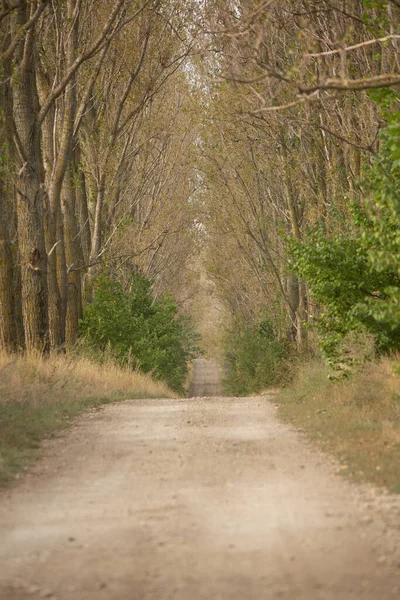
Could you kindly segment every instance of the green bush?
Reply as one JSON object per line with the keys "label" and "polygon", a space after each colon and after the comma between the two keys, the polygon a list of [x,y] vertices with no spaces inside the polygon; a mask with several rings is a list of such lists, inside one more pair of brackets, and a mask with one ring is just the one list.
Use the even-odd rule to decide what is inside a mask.
{"label": "green bush", "polygon": [[386,353],[400,349],[400,123],[400,113],[396,108],[400,99],[396,93],[389,90],[381,90],[375,95],[387,124],[381,133],[379,153],[374,157],[371,168],[367,169],[360,184],[365,194],[364,206],[358,205],[353,206],[349,228],[345,233],[330,237],[322,230],[311,232],[303,242],[291,241],[290,248],[292,268],[309,286],[312,296],[323,307],[317,322],[322,347],[329,360],[334,363],[346,360],[344,353],[344,340],[350,332],[366,332],[373,337],[378,353]]}
{"label": "green bush", "polygon": [[182,392],[188,372],[188,363],[198,352],[197,344],[198,338],[189,319],[178,315],[177,306],[170,295],[157,300],[152,296],[151,282],[139,274],[135,274],[128,289],[124,289],[121,283],[113,280],[107,275],[98,276],[94,284],[94,301],[85,308],[80,327],[83,344],[96,355],[112,357],[121,365],[128,365],[146,372],[151,372],[154,377],[164,381],[175,391]]}
{"label": "green bush", "polygon": [[224,339],[225,353],[225,368],[224,387],[227,394],[234,395],[244,395],[252,393],[257,393],[269,386],[280,383],[282,374],[279,366],[288,355],[288,344],[281,342],[278,338],[277,329],[268,317],[262,316],[253,323],[241,323],[237,321]]}

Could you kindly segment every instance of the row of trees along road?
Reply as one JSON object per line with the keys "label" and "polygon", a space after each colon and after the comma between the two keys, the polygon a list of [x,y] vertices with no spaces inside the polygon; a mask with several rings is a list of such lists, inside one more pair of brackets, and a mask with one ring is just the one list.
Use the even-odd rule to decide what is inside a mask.
{"label": "row of trees along road", "polygon": [[[351,302],[364,290],[377,302],[394,297],[378,276],[362,281],[361,271],[380,273],[385,268],[376,255],[379,224],[386,207],[392,218],[386,231],[396,231],[399,216],[392,187],[397,185],[398,115],[400,4],[397,0],[154,0],[64,0],[4,0],[0,14],[1,29],[0,314],[0,344],[7,349],[46,350],[63,348],[76,340],[83,302],[90,300],[92,280],[103,265],[123,281],[135,268],[153,280],[157,294],[172,288],[182,303],[191,296],[190,279],[199,256],[203,257],[232,323],[258,323],[257,336],[282,338],[301,349],[307,345],[307,321],[318,318],[330,306],[326,323],[345,330],[337,318],[341,312],[358,321]],[[384,281],[395,284],[394,239],[382,236],[381,254],[392,269]],[[307,233],[318,228],[324,256],[313,256]],[[342,264],[335,238],[354,240]],[[326,259],[331,252],[340,267],[347,264],[340,282]],[[358,258],[357,273],[350,271],[351,252]],[[370,202],[387,190],[385,205]],[[380,167],[390,169],[386,184],[378,172]],[[351,295],[346,292],[346,281],[353,276]],[[366,189],[368,177],[375,189]]]}
{"label": "row of trees along road", "polygon": [[[317,318],[326,298],[322,293],[310,294],[311,268],[297,268],[288,252],[294,241],[301,247],[309,231],[318,228],[327,239],[340,235],[354,237],[353,205],[367,210],[369,192],[362,183],[370,177],[383,146],[381,133],[392,118],[398,121],[400,72],[399,54],[400,34],[400,3],[396,1],[342,0],[247,1],[231,3],[216,0],[208,3],[208,30],[203,42],[208,55],[204,71],[213,76],[212,101],[207,105],[208,117],[204,132],[205,144],[203,167],[210,191],[207,210],[208,228],[211,233],[209,264],[220,293],[236,324],[257,322],[267,314],[279,338],[289,338],[299,349],[307,345],[307,321]],[[340,272],[341,265],[336,253],[336,263],[326,276],[334,287],[335,269]],[[362,273],[358,282],[348,282],[348,296],[351,285],[362,287]],[[340,292],[346,294],[344,280]]]}
{"label": "row of trees along road", "polygon": [[91,282],[103,263],[123,277],[136,268],[155,282],[157,294],[165,293],[167,285],[180,295],[183,266],[193,252],[193,215],[188,201],[196,186],[193,174],[193,143],[197,135],[194,117],[195,91],[190,89],[183,68],[193,50],[193,41],[196,34],[193,18],[196,3],[173,0],[106,0],[99,2],[92,0],[10,0],[1,3],[0,14],[1,105],[0,122],[1,167],[0,176],[0,344],[4,349],[46,352],[50,349],[64,348],[76,340],[84,297],[90,298]]}

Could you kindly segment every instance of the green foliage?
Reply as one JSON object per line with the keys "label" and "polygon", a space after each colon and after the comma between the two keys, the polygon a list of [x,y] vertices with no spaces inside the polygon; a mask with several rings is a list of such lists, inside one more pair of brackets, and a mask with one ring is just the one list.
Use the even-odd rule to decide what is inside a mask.
{"label": "green foliage", "polygon": [[362,17],[363,22],[367,28],[372,34],[377,35],[384,34],[390,27],[390,21],[388,16],[387,7],[390,2],[387,0],[363,0],[364,10]]}
{"label": "green foliage", "polygon": [[187,363],[193,358],[198,351],[197,344],[198,338],[189,319],[178,315],[176,305],[171,296],[155,300],[152,295],[151,282],[139,274],[135,274],[127,291],[118,281],[112,281],[108,275],[100,275],[95,282],[94,301],[85,308],[84,315],[80,325],[80,331],[86,346],[100,352],[103,356],[110,355],[120,364],[138,368],[144,372],[151,372],[156,379],[164,380],[175,391],[181,392],[188,373]]}
{"label": "green foliage", "polygon": [[288,355],[288,344],[281,342],[278,338],[277,328],[270,318],[262,316],[253,323],[243,323],[237,322],[225,338],[225,371],[224,386],[227,393],[231,395],[243,395],[259,392],[263,389],[280,382],[280,374],[279,365]]}
{"label": "green foliage", "polygon": [[400,98],[391,90],[379,90],[375,95],[387,124],[380,137],[380,150],[361,182],[366,198],[364,207],[353,206],[348,232],[330,238],[321,230],[311,232],[303,242],[290,241],[290,256],[293,270],[306,281],[315,300],[322,305],[323,309],[317,323],[323,350],[332,362],[343,361],[343,342],[347,333],[365,331],[373,336],[378,351],[384,353],[400,349],[400,176],[400,113],[394,109],[394,104],[398,104]]}

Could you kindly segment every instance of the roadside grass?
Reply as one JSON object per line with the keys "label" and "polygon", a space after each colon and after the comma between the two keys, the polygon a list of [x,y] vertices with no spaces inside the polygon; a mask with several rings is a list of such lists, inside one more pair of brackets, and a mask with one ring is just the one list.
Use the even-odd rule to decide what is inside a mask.
{"label": "roadside grass", "polygon": [[41,440],[51,437],[59,430],[70,425],[76,417],[86,410],[123,399],[173,397],[174,395],[164,383],[152,380],[150,376],[119,367],[111,363],[100,366],[86,359],[70,358],[63,356],[52,357],[45,360],[39,358],[0,355],[0,486],[4,486],[31,462],[38,454]]}
{"label": "roadside grass", "polygon": [[305,364],[299,370],[297,378],[292,386],[275,395],[274,399],[279,406],[280,417],[301,429],[324,449],[338,457],[341,463],[341,472],[355,480],[369,482],[385,487],[395,493],[400,493],[400,389],[399,358],[396,359],[384,359],[376,363],[369,363],[363,370],[347,380],[330,381],[328,368],[317,361]]}

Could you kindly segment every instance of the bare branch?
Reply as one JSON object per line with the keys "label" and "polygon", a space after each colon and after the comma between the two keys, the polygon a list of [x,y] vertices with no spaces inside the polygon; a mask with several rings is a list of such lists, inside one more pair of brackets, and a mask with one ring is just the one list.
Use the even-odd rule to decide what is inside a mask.
{"label": "bare branch", "polygon": [[339,54],[344,52],[348,52],[364,47],[379,43],[384,43],[391,40],[400,39],[400,35],[394,34],[381,38],[377,38],[369,40],[350,46],[333,50],[323,52],[319,53],[311,53],[304,55],[307,57],[311,57],[315,58],[334,55]]}
{"label": "bare branch", "polygon": [[76,72],[84,62],[93,57],[102,47],[107,40],[108,36],[113,34],[113,26],[119,12],[125,0],[118,0],[107,21],[104,26],[102,31],[90,48],[83,54],[77,57],[67,74],[54,90],[52,90],[40,110],[37,121],[39,126],[42,124],[48,113],[53,103],[64,91],[66,87],[73,77]]}
{"label": "bare branch", "polygon": [[300,94],[308,95],[320,90],[356,91],[360,91],[370,89],[395,86],[400,84],[400,74],[389,73],[381,75],[373,76],[369,78],[363,78],[346,80],[341,78],[336,78],[328,79],[323,83],[307,88],[299,88]]}
{"label": "bare branch", "polygon": [[[376,140],[376,135],[371,143],[367,146],[354,142],[343,136],[335,132],[320,124],[315,124],[314,126],[319,129],[340,140],[349,145],[364,151],[369,152],[374,154],[373,144]],[[313,124],[307,121],[308,126]],[[378,131],[379,133],[379,128]]]}

